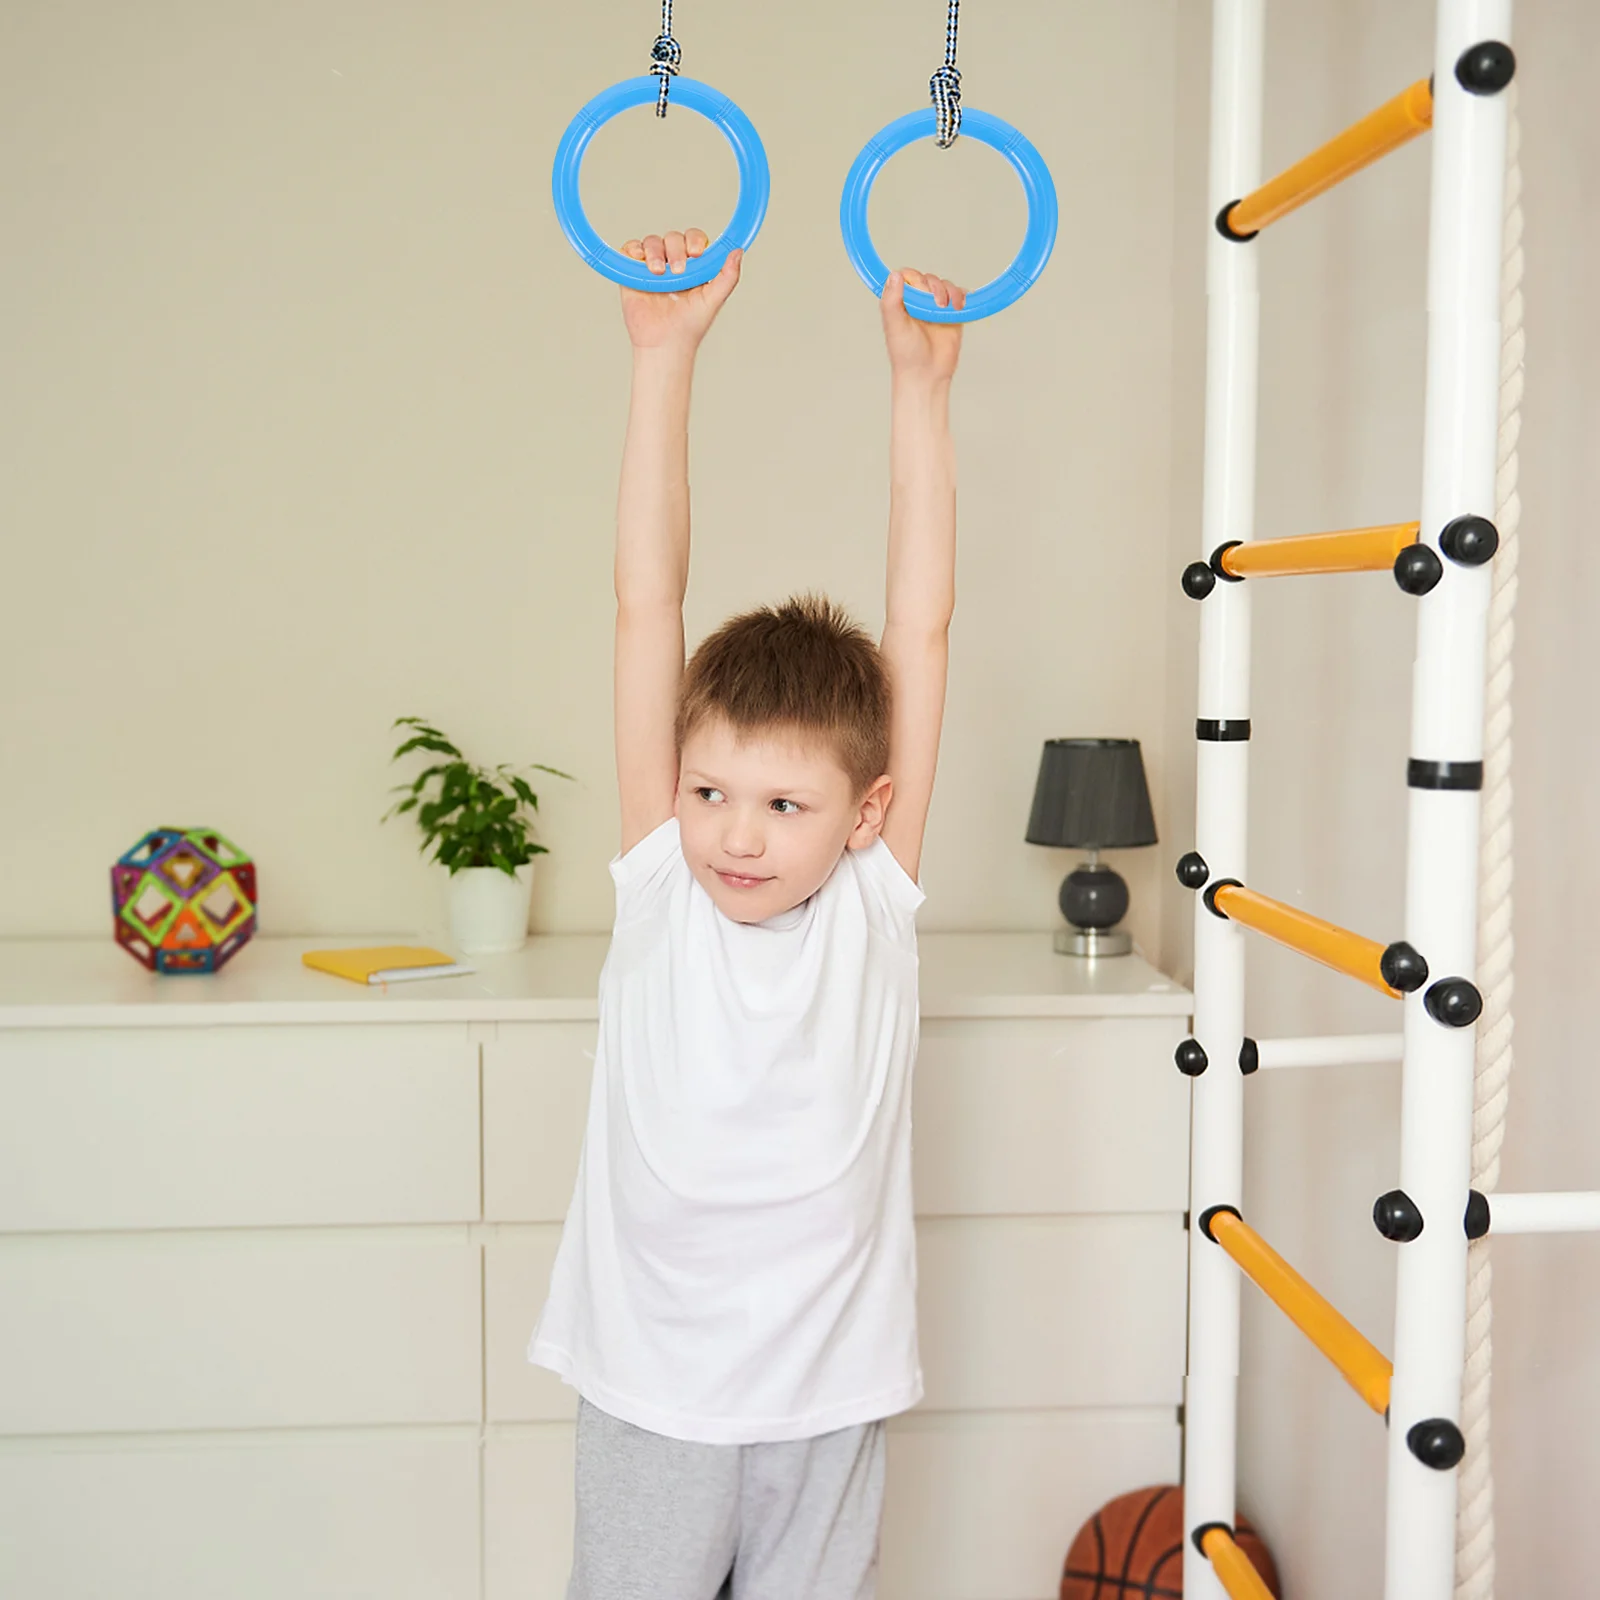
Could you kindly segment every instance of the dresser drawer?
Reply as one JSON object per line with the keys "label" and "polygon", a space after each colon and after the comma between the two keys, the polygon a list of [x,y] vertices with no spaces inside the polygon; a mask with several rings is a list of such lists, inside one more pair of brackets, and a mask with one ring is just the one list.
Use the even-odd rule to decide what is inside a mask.
{"label": "dresser drawer", "polygon": [[[1182,1440],[1174,1409],[1100,1410],[1033,1415],[993,1413],[966,1416],[916,1413],[890,1422],[879,1600],[1042,1600],[1057,1593],[1065,1553],[1079,1526],[1110,1497],[1143,1484],[1178,1481]],[[488,1600],[562,1600],[571,1558],[573,1431],[569,1425],[514,1430],[489,1439],[485,1451],[485,1593]]]}
{"label": "dresser drawer", "polygon": [[478,1057],[466,1024],[0,1032],[0,1232],[468,1220],[479,1215]]}
{"label": "dresser drawer", "polygon": [[1079,1020],[1027,1019],[937,1020],[924,1023],[915,1081],[914,1144],[917,1209],[920,1215],[1011,1215],[1104,1212],[1182,1212],[1187,1203],[1189,1084],[1173,1065],[1173,1050],[1186,1031],[1181,1019],[1156,1017]]}
{"label": "dresser drawer", "polygon": [[[1012,1215],[1102,1212],[1182,1212],[1187,1202],[1189,1086],[1173,1065],[1172,1051],[1186,1031],[1179,1018],[935,1020],[924,1024],[915,1080],[913,1119],[917,1206],[921,1215]],[[498,1039],[484,1044],[484,1214],[495,1221],[560,1222],[570,1202],[587,1110],[596,1034],[593,1024],[555,1023],[500,1028]]]}
{"label": "dresser drawer", "polygon": [[597,1033],[595,1023],[554,1022],[525,1025],[502,1024],[483,1048],[484,1216],[491,1220],[539,1222],[563,1220],[571,1198],[585,1126]]}
{"label": "dresser drawer", "polygon": [[561,1231],[559,1224],[506,1227],[486,1243],[484,1254],[485,1375],[486,1418],[490,1421],[569,1421],[576,1413],[576,1395],[551,1372],[528,1364],[525,1353],[534,1327],[544,1303]]}
{"label": "dresser drawer", "polygon": [[484,1563],[486,1600],[564,1600],[573,1547],[575,1428],[569,1424],[492,1432],[484,1446]]}
{"label": "dresser drawer", "polygon": [[1042,1600],[1058,1594],[1064,1557],[1077,1528],[1111,1496],[1146,1484],[1178,1481],[1182,1438],[1174,1408],[1159,1410],[1099,1410],[1022,1415],[995,1413],[972,1416],[916,1413],[890,1423],[879,1600]]}
{"label": "dresser drawer", "polygon": [[1179,1213],[1156,1215],[925,1219],[918,1222],[918,1321],[928,1409],[940,1411],[1179,1404],[1185,1368],[1186,1238]]}
{"label": "dresser drawer", "polygon": [[0,1435],[430,1422],[476,1422],[481,1409],[480,1249],[463,1230],[124,1236],[40,1236],[0,1240]]}
{"label": "dresser drawer", "polygon": [[475,1600],[479,1593],[478,1443],[475,1437],[427,1438],[385,1436],[207,1441],[126,1441],[90,1446],[46,1442],[0,1451],[0,1593],[18,1600],[354,1600]]}
{"label": "dresser drawer", "polygon": [[[943,1410],[1179,1404],[1184,1374],[1186,1237],[1179,1212],[1152,1216],[935,1219],[918,1223],[919,1321],[927,1408]],[[546,1225],[504,1229],[485,1251],[487,1414],[490,1420],[545,1421],[569,1419],[575,1410],[572,1392],[550,1373],[526,1363],[525,1348],[544,1301],[560,1229]]]}

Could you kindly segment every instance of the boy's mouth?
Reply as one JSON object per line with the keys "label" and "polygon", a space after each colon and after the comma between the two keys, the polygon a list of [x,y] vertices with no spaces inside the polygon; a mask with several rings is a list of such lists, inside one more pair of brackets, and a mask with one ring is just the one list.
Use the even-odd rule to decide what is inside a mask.
{"label": "boy's mouth", "polygon": [[715,869],[719,879],[727,886],[737,889],[753,889],[771,881],[770,877],[753,877]]}

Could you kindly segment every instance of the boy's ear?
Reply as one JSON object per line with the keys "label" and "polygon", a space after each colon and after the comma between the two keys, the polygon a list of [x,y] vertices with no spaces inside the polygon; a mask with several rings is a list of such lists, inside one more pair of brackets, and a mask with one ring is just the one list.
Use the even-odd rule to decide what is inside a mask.
{"label": "boy's ear", "polygon": [[860,803],[857,821],[848,841],[849,849],[867,848],[880,833],[892,795],[892,779],[887,773],[872,782]]}

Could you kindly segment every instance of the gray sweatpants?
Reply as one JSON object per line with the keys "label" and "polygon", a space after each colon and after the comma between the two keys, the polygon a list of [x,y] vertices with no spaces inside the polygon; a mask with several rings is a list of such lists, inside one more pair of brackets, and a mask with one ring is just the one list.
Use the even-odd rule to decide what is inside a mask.
{"label": "gray sweatpants", "polygon": [[575,1551],[567,1600],[873,1600],[886,1454],[882,1420],[801,1441],[715,1446],[672,1439],[633,1427],[580,1400],[577,1428]]}

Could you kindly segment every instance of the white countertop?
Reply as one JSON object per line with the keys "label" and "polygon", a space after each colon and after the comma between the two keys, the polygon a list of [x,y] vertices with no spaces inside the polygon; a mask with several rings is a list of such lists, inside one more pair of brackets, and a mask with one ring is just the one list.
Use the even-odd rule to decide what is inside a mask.
{"label": "white countertop", "polygon": [[[539,935],[514,955],[467,958],[478,970],[471,975],[366,987],[304,967],[299,957],[306,950],[419,942],[399,935],[345,938],[257,938],[216,975],[152,975],[108,938],[93,940],[0,940],[0,1029],[304,1024],[593,1020],[597,1016],[596,985],[609,940],[607,935]],[[1152,1016],[1188,1016],[1192,995],[1135,955],[1091,961],[1056,954],[1046,933],[929,933],[920,938],[922,1015],[926,1018]]]}

